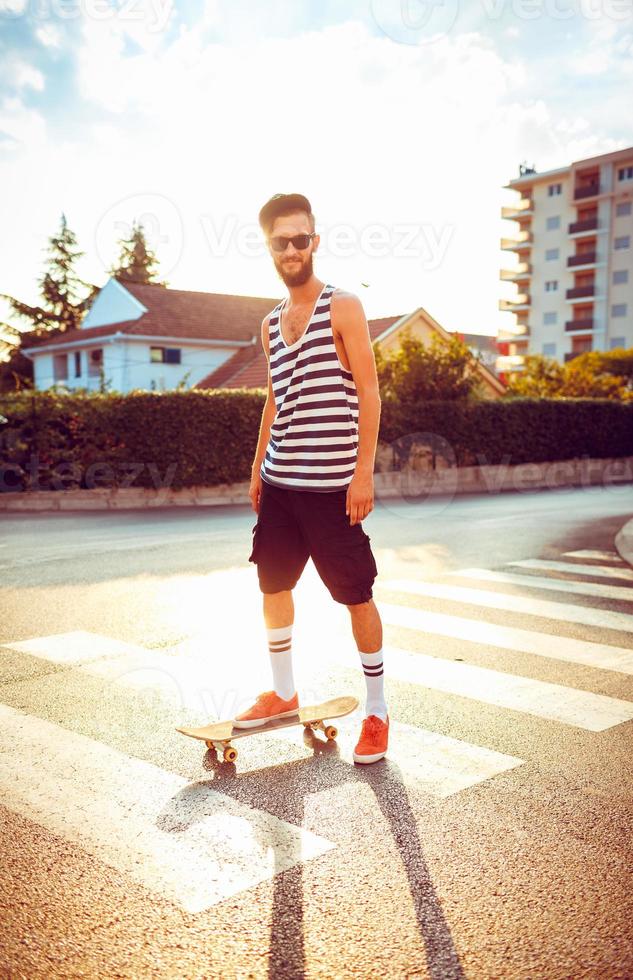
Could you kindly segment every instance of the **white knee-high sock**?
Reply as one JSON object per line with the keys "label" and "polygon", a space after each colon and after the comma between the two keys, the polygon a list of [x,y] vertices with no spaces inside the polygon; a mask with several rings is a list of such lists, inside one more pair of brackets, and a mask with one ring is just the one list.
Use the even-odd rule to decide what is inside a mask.
{"label": "white knee-high sock", "polygon": [[384,696],[383,653],[382,647],[379,651],[372,653],[359,653],[364,672],[367,692],[366,707],[366,717],[373,713],[386,722],[388,711]]}
{"label": "white knee-high sock", "polygon": [[273,683],[274,689],[278,696],[285,700],[289,700],[295,693],[295,685],[292,666],[292,632],[293,624],[284,627],[267,629],[268,644],[273,676]]}

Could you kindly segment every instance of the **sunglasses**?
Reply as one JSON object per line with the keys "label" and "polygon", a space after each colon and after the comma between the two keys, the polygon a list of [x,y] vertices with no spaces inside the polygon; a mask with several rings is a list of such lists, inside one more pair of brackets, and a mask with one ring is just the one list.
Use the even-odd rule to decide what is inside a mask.
{"label": "sunglasses", "polygon": [[292,242],[295,249],[302,250],[306,249],[309,245],[311,239],[315,237],[316,233],[310,234],[299,234],[291,237],[281,236],[274,236],[269,239],[270,244],[274,251],[282,253],[286,250],[289,242]]}

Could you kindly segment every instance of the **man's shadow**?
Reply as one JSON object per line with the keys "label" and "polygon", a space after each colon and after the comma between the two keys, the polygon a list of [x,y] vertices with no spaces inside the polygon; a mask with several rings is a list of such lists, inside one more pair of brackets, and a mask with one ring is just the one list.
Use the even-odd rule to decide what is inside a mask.
{"label": "man's shadow", "polygon": [[[401,770],[393,761],[385,759],[368,766],[350,764],[340,758],[338,744],[324,741],[307,730],[303,741],[313,752],[313,757],[283,764],[276,772],[274,789],[264,801],[262,796],[272,783],[260,770],[248,773],[237,773],[236,766],[219,761],[213,752],[208,752],[204,761],[205,768],[213,773],[213,779],[184,787],[170,802],[159,818],[159,826],[172,832],[185,830],[209,814],[203,789],[219,789],[228,796],[271,814],[298,827],[304,826],[305,799],[315,792],[315,781],[320,791],[351,782],[369,785],[390,829],[406,874],[413,908],[425,952],[426,966],[430,977],[440,980],[459,980],[464,974],[424,856],[415,817],[412,811]],[[263,850],[272,849],[274,866],[269,966],[268,974],[272,979],[305,977],[304,920],[304,888],[300,836],[272,840],[263,835],[263,828],[257,823],[253,829]]]}

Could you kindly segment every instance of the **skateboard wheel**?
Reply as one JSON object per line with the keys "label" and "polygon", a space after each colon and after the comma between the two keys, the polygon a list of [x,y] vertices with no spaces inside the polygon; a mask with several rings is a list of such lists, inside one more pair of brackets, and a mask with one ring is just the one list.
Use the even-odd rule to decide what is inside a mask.
{"label": "skateboard wheel", "polygon": [[206,740],[205,743],[206,747],[210,750],[215,750],[215,746],[214,742],[210,740]]}
{"label": "skateboard wheel", "polygon": [[224,750],[223,757],[225,762],[234,762],[237,758],[238,754],[237,750],[233,747],[226,747]]}
{"label": "skateboard wheel", "polygon": [[304,723],[303,726],[305,730],[312,730],[312,726],[311,723]]}
{"label": "skateboard wheel", "polygon": [[325,729],[325,735],[328,740],[335,740],[338,734],[338,729],[334,726],[329,725]]}

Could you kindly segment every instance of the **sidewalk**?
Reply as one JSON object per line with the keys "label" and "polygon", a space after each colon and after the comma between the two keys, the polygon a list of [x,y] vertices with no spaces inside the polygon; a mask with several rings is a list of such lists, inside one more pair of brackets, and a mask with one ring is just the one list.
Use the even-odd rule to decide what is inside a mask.
{"label": "sidewalk", "polygon": [[[633,457],[599,458],[582,457],[565,460],[511,465],[506,464],[445,468],[433,470],[407,468],[403,470],[374,473],[375,498],[401,499],[409,503],[424,500],[429,496],[453,496],[459,494],[517,492],[633,483]],[[173,489],[168,486],[153,488],[142,487],[44,490],[0,493],[0,512],[15,511],[108,510],[182,506],[249,505],[249,481],[217,486],[197,486]]]}

